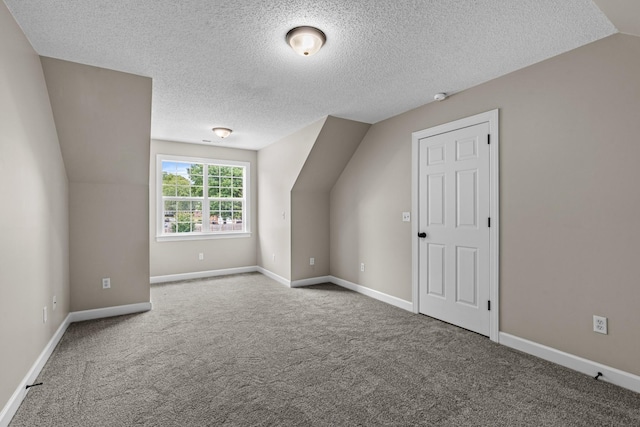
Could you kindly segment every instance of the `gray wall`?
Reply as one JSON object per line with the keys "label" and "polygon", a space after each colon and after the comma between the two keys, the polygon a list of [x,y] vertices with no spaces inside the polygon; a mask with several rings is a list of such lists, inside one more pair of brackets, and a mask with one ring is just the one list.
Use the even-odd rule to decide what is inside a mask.
{"label": "gray wall", "polygon": [[258,151],[258,162],[259,166],[258,179],[258,220],[259,236],[257,258],[258,265],[286,279],[291,281],[291,191],[318,136],[326,120],[324,118],[269,146]]}
{"label": "gray wall", "polygon": [[[330,226],[329,193],[335,183],[371,125],[364,123],[328,116],[296,180],[291,193],[291,279],[296,280],[326,276],[330,274]],[[315,259],[315,264],[310,266],[310,257]]]}
{"label": "gray wall", "polygon": [[[411,224],[401,222],[400,213],[411,208],[411,132],[498,108],[500,112],[500,213],[501,217],[500,298],[501,331],[639,375],[640,371],[640,287],[638,283],[638,243],[640,239],[640,195],[638,191],[640,148],[640,37],[618,34],[462,92],[441,103],[432,103],[373,125],[331,192],[331,275],[407,300],[411,300]],[[593,314],[609,317],[609,336],[592,333]],[[360,261],[368,263],[365,274],[357,270]]]}
{"label": "gray wall", "polygon": [[[41,59],[63,157],[69,180],[69,195],[71,311],[101,308],[149,301],[149,204],[148,200],[151,104],[152,81],[148,78],[49,58]],[[103,290],[101,280],[104,276],[111,278],[111,289]]]}
{"label": "gray wall", "polygon": [[[4,201],[0,214],[2,229],[0,245],[0,410],[2,409],[69,312],[68,184],[46,86],[39,58],[8,11],[4,3],[0,2],[0,200]],[[46,305],[48,312],[48,322],[43,324],[43,309]],[[55,312],[52,305],[54,295],[57,299]]]}
{"label": "gray wall", "polygon": [[[150,174],[150,204],[149,221],[150,243],[150,269],[152,277],[159,276],[234,268],[252,266],[256,266],[257,232],[257,179],[258,173],[257,152],[250,150],[241,150],[207,145],[189,144],[168,141],[152,140],[151,145]],[[156,176],[156,154],[167,154],[227,160],[245,161],[250,163],[251,190],[249,215],[251,228],[251,237],[182,241],[156,241],[156,229],[157,225],[156,202],[157,181]],[[204,260],[200,261],[198,257],[199,253],[204,253]]]}
{"label": "gray wall", "polygon": [[[329,192],[370,126],[369,124],[328,116],[259,151],[258,156],[260,171],[258,179],[259,187],[259,206],[258,210],[259,226],[258,265],[288,280],[294,281],[329,275],[329,228]],[[315,258],[315,266],[310,266],[310,257]]]}

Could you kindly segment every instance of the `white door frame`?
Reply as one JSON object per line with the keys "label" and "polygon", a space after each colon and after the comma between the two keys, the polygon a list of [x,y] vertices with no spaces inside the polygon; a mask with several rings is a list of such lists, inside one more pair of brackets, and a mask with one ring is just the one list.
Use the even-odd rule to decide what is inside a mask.
{"label": "white door frame", "polygon": [[490,296],[491,303],[490,320],[490,332],[489,337],[492,341],[499,342],[499,205],[499,109],[490,111],[412,133],[412,215],[413,219],[412,224],[412,301],[414,313],[419,313],[419,240],[418,236],[419,214],[419,141],[424,138],[487,122],[489,123],[490,146],[490,216],[491,220],[490,233]]}

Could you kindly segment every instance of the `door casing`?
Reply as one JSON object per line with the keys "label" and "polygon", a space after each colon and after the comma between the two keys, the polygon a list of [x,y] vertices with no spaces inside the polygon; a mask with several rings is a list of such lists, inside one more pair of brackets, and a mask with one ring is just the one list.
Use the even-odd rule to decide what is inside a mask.
{"label": "door casing", "polygon": [[490,285],[490,298],[491,302],[489,339],[499,343],[499,223],[499,109],[489,111],[412,133],[412,215],[413,219],[412,224],[412,304],[414,313],[419,313],[419,240],[418,236],[419,200],[419,143],[420,139],[448,132],[482,123],[489,123],[490,143],[489,147],[490,155],[490,184],[489,198],[491,224],[490,231],[489,277]]}

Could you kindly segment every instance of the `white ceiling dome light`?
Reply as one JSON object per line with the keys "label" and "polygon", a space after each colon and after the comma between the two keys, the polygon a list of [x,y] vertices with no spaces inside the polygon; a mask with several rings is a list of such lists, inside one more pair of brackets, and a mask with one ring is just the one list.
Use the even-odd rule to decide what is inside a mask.
{"label": "white ceiling dome light", "polygon": [[223,139],[229,136],[232,132],[232,130],[228,128],[220,127],[214,127],[212,129],[215,134],[222,139]]}
{"label": "white ceiling dome light", "polygon": [[287,42],[297,54],[304,56],[310,56],[318,52],[326,41],[326,36],[322,31],[316,28],[307,26],[301,26],[292,29],[287,33],[286,38]]}

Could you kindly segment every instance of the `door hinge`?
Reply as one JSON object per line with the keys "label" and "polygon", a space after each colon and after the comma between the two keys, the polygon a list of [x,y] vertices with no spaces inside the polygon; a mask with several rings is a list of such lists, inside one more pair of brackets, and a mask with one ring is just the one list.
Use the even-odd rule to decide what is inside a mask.
{"label": "door hinge", "polygon": [[490,135],[491,134],[488,134],[487,137],[487,144],[490,144],[490,138],[491,140]]}
{"label": "door hinge", "polygon": [[488,226],[490,229],[491,225],[491,219],[489,216],[488,221]]}
{"label": "door hinge", "polygon": [[491,302],[490,299],[487,303],[487,308],[489,312],[491,309]]}

